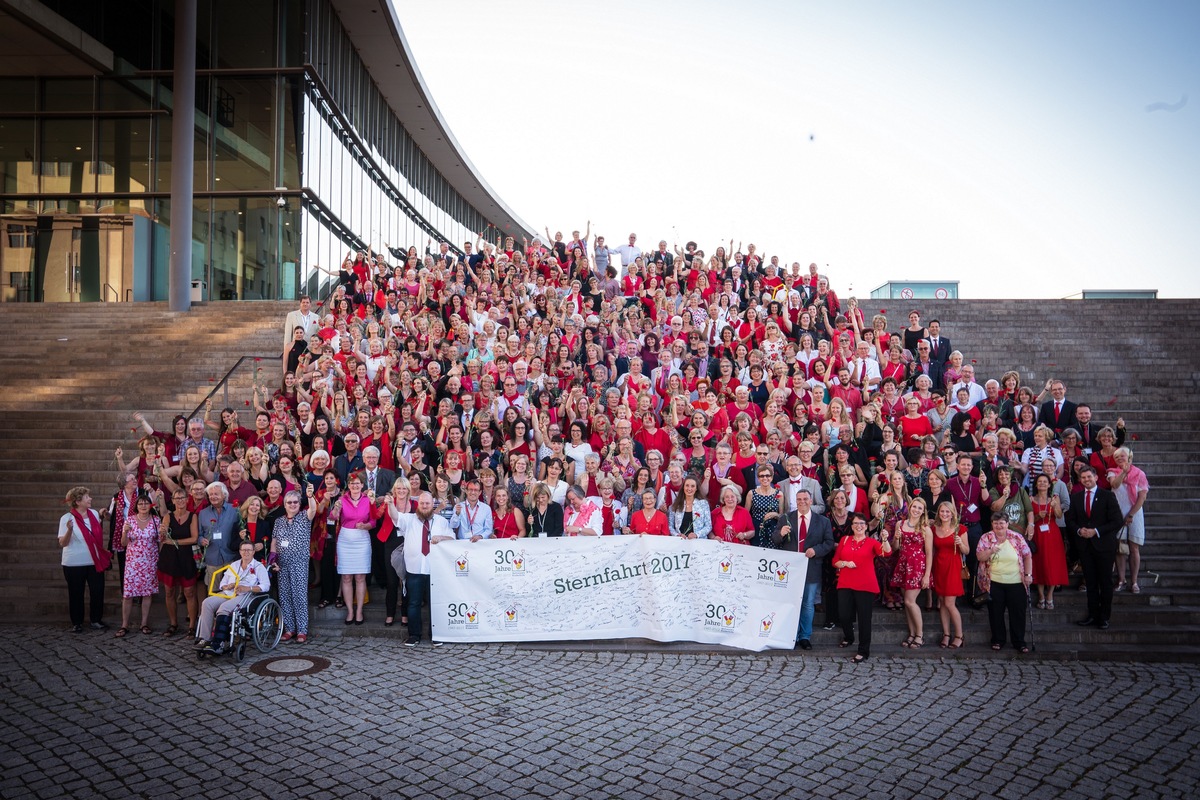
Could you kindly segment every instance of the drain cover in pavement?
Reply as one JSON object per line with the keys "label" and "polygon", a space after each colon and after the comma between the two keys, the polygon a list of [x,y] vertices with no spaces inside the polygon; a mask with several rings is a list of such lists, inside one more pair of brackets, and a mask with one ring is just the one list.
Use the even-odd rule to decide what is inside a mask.
{"label": "drain cover in pavement", "polygon": [[252,665],[250,669],[254,674],[267,677],[299,677],[314,674],[327,668],[332,664],[329,660],[324,658],[311,656],[285,656],[261,660]]}

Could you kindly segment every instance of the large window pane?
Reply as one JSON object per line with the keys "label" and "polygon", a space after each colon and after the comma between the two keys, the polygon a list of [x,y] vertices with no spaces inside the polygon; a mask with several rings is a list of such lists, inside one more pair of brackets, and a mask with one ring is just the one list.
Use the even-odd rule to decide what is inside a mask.
{"label": "large window pane", "polygon": [[216,0],[213,4],[216,45],[216,66],[221,68],[238,67],[275,67],[275,41],[274,0]]}
{"label": "large window pane", "polygon": [[94,111],[94,81],[88,77],[83,79],[45,79],[43,85],[43,110],[52,111]]}
{"label": "large window pane", "polygon": [[222,78],[215,81],[213,110],[214,124],[214,190],[274,189],[275,185],[273,163],[275,135],[275,82],[273,78]]}
{"label": "large window pane", "polygon": [[[151,165],[150,161],[151,139],[151,121],[147,119],[120,118],[122,119],[100,120],[98,124],[98,192],[105,193],[143,192],[150,190]],[[114,210],[120,212],[128,211],[131,207],[128,199],[114,200]],[[143,201],[135,201],[134,207],[143,208]]]}
{"label": "large window pane", "polygon": [[[23,193],[36,193],[38,189],[34,158],[35,148],[35,122],[30,119],[0,119],[0,194]],[[6,213],[33,208],[29,200],[15,201],[6,201],[2,210]]]}
{"label": "large window pane", "polygon": [[288,287],[295,287],[297,204],[294,200],[290,202],[288,211],[280,212],[274,199],[264,198],[214,198],[211,298],[216,299],[275,299],[281,296],[280,247],[293,272],[289,277]]}
{"label": "large window pane", "polygon": [[[93,161],[92,146],[92,119],[47,119],[42,122],[41,172],[42,178],[41,189],[42,193],[78,193],[95,191],[95,177],[91,169]],[[77,209],[69,207],[65,209],[74,213]]]}
{"label": "large window pane", "polygon": [[282,185],[295,189],[301,187],[300,162],[299,150],[304,122],[301,111],[304,105],[302,90],[303,79],[296,76],[284,76],[283,81],[282,131],[282,154],[283,160],[281,173]]}
{"label": "large window pane", "polygon": [[26,112],[34,110],[36,86],[33,78],[0,78],[0,109],[13,112],[22,111]]}

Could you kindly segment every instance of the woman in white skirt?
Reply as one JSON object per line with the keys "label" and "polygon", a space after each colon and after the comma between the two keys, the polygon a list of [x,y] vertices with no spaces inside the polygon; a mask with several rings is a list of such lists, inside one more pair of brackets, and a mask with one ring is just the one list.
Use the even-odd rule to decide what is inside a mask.
{"label": "woman in white skirt", "polygon": [[372,499],[365,493],[362,472],[350,473],[347,480],[347,491],[335,504],[330,516],[337,521],[338,532],[336,550],[338,573],[341,577],[342,595],[347,607],[346,625],[363,624],[363,606],[366,590],[366,576],[370,573],[371,557],[370,530],[373,526],[374,509]]}
{"label": "woman in white skirt", "polygon": [[1140,548],[1145,542],[1145,529],[1143,508],[1149,489],[1148,479],[1144,472],[1132,464],[1132,451],[1127,447],[1120,447],[1112,454],[1118,468],[1108,470],[1107,477],[1110,486],[1116,495],[1123,518],[1123,529],[1118,534],[1118,540],[1127,537],[1129,554],[1118,553],[1116,560],[1116,569],[1119,582],[1115,591],[1120,591],[1126,587],[1126,569],[1128,565],[1131,574],[1129,588],[1134,595],[1141,592],[1138,582],[1140,566]]}

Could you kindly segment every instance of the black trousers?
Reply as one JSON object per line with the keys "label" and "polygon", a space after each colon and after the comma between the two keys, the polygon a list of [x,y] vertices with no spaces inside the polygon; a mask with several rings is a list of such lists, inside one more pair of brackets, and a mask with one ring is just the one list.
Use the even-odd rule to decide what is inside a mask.
{"label": "black trousers", "polygon": [[416,574],[408,573],[406,577],[408,627],[410,636],[420,640],[423,632],[422,607],[423,603],[429,599],[430,589],[430,576],[426,574]]}
{"label": "black trousers", "polygon": [[993,645],[1004,645],[1007,639],[1005,624],[1005,614],[1007,611],[1012,644],[1018,649],[1025,646],[1026,613],[1028,601],[1028,593],[1023,584],[1007,584],[992,582],[990,588],[989,618],[991,629],[991,641]]}
{"label": "black trousers", "polygon": [[1085,539],[1075,536],[1078,551],[1087,589],[1088,616],[1098,621],[1110,621],[1114,591],[1113,574],[1117,545],[1113,537],[1109,535],[1109,541],[1099,545],[1100,538]]}
{"label": "black trousers", "polygon": [[320,573],[320,601],[332,604],[336,601],[340,588],[340,578],[337,573],[335,560],[336,552],[336,539],[331,537],[326,540],[319,567]]}
{"label": "black trousers", "polygon": [[401,581],[400,576],[392,566],[391,562],[393,554],[403,541],[403,539],[393,534],[384,545],[384,566],[386,577],[385,609],[387,617],[396,617]]}
{"label": "black trousers", "polygon": [[90,591],[90,620],[93,624],[102,622],[104,603],[105,574],[96,570],[91,564],[86,566],[64,566],[63,569],[68,589],[69,613],[72,625],[82,625],[84,620],[85,599],[84,601],[85,588]]}
{"label": "black trousers", "polygon": [[[873,606],[878,593],[845,589],[838,589],[839,615],[845,641],[857,641],[857,652],[864,657],[870,657],[870,648]],[[858,621],[858,635],[855,639],[854,622]]]}

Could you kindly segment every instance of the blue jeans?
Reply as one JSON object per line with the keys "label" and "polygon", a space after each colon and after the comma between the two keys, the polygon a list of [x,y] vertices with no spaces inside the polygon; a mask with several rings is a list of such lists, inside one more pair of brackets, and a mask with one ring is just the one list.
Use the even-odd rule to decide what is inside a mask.
{"label": "blue jeans", "polygon": [[410,637],[421,638],[423,628],[422,617],[422,606],[429,596],[430,590],[430,576],[426,574],[419,574],[407,573],[406,578],[406,589],[408,602],[407,611],[409,633]]}
{"label": "blue jeans", "polygon": [[798,630],[797,641],[811,639],[815,608],[816,597],[820,589],[820,577],[815,580],[806,580],[803,591]]}

